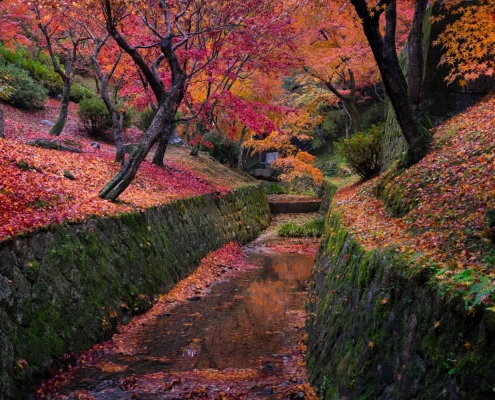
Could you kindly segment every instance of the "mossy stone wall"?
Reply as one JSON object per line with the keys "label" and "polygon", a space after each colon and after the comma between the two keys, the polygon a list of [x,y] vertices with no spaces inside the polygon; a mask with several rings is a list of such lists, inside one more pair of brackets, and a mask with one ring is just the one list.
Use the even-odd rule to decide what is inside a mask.
{"label": "mossy stone wall", "polygon": [[430,282],[432,273],[428,268],[418,269],[411,268],[393,247],[380,251],[365,251],[341,224],[339,216],[331,213],[327,217],[325,232],[315,267],[315,281],[310,290],[307,306],[308,317],[307,321],[308,341],[307,366],[311,382],[325,399],[473,399],[495,399],[495,314],[479,308],[468,314],[461,299],[441,297]]}
{"label": "mossy stone wall", "polygon": [[55,365],[58,358],[66,353],[79,352],[109,337],[115,324],[128,322],[132,315],[150,307],[157,295],[168,291],[181,279],[194,270],[205,255],[230,241],[246,242],[256,237],[269,223],[270,215],[266,196],[260,185],[246,185],[222,197],[213,194],[185,199],[138,213],[89,220],[85,223],[59,226],[47,231],[0,243],[0,399],[21,398],[36,376],[40,376]]}

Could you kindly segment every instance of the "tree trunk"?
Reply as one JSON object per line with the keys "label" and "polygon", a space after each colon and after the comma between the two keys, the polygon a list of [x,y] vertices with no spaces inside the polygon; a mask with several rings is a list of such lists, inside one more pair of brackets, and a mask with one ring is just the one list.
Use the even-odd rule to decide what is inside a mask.
{"label": "tree trunk", "polygon": [[409,96],[416,118],[422,118],[422,105],[424,93],[424,84],[423,86],[424,72],[423,45],[423,22],[425,17],[428,0],[416,0],[415,5],[415,10],[412,29],[410,35],[408,43],[408,84]]}
{"label": "tree trunk", "polygon": [[[124,116],[123,113],[118,113],[108,93],[108,78],[104,77],[102,73],[100,74],[101,70],[98,65],[97,71],[100,78],[101,92],[101,96],[104,102],[111,117],[112,121],[113,133],[116,149],[115,162],[124,163],[125,157],[124,145],[123,140],[123,120]],[[95,65],[95,59],[93,63]]]}
{"label": "tree trunk", "polygon": [[112,119],[114,138],[116,149],[116,153],[115,162],[123,164],[125,160],[125,153],[123,139],[123,132],[124,114],[120,113],[117,117],[117,113],[114,111],[112,114]]}
{"label": "tree trunk", "polygon": [[175,109],[165,100],[159,107],[156,115],[147,131],[139,144],[138,143],[126,161],[125,161],[117,175],[109,181],[99,194],[100,198],[114,200],[127,188],[134,178],[140,165],[144,161],[152,146],[163,132],[166,124],[175,113]]}
{"label": "tree trunk", "polygon": [[62,95],[60,111],[58,119],[55,124],[51,129],[49,133],[56,136],[60,135],[65,125],[67,119],[69,103],[70,96],[71,78],[66,76],[63,80],[63,91]]}
{"label": "tree trunk", "polygon": [[332,150],[330,146],[324,137],[322,130],[318,127],[315,127],[314,129],[318,137],[322,143],[326,148],[328,152],[328,153],[332,153]]}
{"label": "tree trunk", "polygon": [[150,126],[141,141],[132,152],[115,177],[110,180],[100,192],[99,196],[104,199],[115,200],[127,188],[134,178],[142,161],[144,161],[152,146],[159,138],[163,134],[166,124],[173,120],[178,106],[183,99],[186,80],[186,75],[174,51],[170,29],[160,43],[160,49],[162,53],[157,60],[162,58],[166,59],[171,73],[171,88],[166,92],[160,78],[140,55],[136,48],[130,45],[118,30],[113,17],[111,0],[102,1],[106,12],[107,31],[114,39],[122,50],[129,54],[142,73],[153,91],[158,102],[158,109]]}
{"label": "tree trunk", "polygon": [[0,138],[4,138],[5,137],[4,130],[4,122],[3,109],[1,103],[0,104]]}
{"label": "tree trunk", "polygon": [[164,169],[164,158],[165,154],[169,141],[169,137],[171,133],[171,125],[168,120],[163,131],[159,138],[158,143],[157,149],[152,160],[152,164],[156,165]]}
{"label": "tree trunk", "polygon": [[[355,132],[360,132],[361,130],[360,117],[356,105],[356,90],[354,74],[352,70],[348,69],[349,78],[350,86],[350,93],[347,95],[342,94],[330,81],[323,81],[327,88],[343,102],[344,109],[350,117],[353,127],[354,125]],[[322,79],[315,76],[316,77],[321,80]]]}
{"label": "tree trunk", "polygon": [[355,102],[355,97],[350,98],[350,96],[344,96],[347,98],[343,100],[344,107],[346,108],[346,109],[351,119],[352,123],[354,126],[355,132],[361,132],[361,129],[360,118]]}
{"label": "tree trunk", "polygon": [[[386,92],[389,98],[397,118],[398,123],[409,146],[406,165],[411,165],[421,160],[428,152],[430,148],[431,136],[430,132],[422,126],[421,121],[414,111],[408,93],[406,81],[399,64],[395,46],[396,5],[395,0],[388,1],[386,12],[386,28],[385,39],[380,31],[379,23],[381,11],[369,10],[366,0],[351,0],[362,22],[363,29],[371,48],[382,78]],[[416,84],[423,85],[422,80]],[[369,15],[371,11],[375,11],[373,15]]]}
{"label": "tree trunk", "polygon": [[243,157],[244,149],[242,145],[244,138],[245,135],[247,131],[247,127],[245,126],[244,125],[241,131],[239,142],[239,151],[240,149],[238,160],[238,168],[241,168],[243,163]]}

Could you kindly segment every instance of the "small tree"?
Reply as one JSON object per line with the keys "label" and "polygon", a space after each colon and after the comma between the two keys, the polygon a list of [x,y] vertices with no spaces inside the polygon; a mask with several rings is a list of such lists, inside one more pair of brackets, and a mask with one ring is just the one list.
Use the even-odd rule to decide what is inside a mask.
{"label": "small tree", "polygon": [[[69,15],[73,12],[73,8],[65,2],[55,2],[48,0],[39,0],[27,2],[27,9],[34,14],[35,23],[41,34],[44,41],[44,45],[51,59],[54,70],[61,78],[63,83],[63,87],[60,110],[59,116],[54,126],[51,128],[50,133],[57,136],[61,133],[65,125],[67,119],[71,86],[73,82],[76,70],[80,47],[87,39],[84,34],[84,32],[78,25],[74,24]],[[20,0],[16,0],[18,8],[24,9],[26,6],[26,2]],[[61,64],[58,58],[59,53],[65,57],[65,65]]]}
{"label": "small tree", "polygon": [[348,166],[356,173],[363,178],[368,178],[380,172],[382,149],[382,141],[384,130],[383,125],[371,127],[367,132],[358,132],[348,139],[341,139],[337,144],[337,149],[341,156],[343,156]]}

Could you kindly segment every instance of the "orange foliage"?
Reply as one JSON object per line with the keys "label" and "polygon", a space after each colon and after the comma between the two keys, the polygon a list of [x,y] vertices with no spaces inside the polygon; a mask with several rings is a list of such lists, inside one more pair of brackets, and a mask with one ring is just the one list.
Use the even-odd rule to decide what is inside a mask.
{"label": "orange foliage", "polygon": [[[461,85],[466,85],[467,81],[473,80],[482,75],[493,76],[495,69],[494,59],[495,55],[495,0],[486,0],[474,5],[461,5],[461,0],[446,0],[441,3],[446,9],[455,15],[459,15],[459,19],[447,26],[434,43],[442,46],[444,52],[439,63],[449,66],[450,72],[446,80],[450,83],[457,79]],[[437,21],[443,19],[444,15],[432,20]]]}

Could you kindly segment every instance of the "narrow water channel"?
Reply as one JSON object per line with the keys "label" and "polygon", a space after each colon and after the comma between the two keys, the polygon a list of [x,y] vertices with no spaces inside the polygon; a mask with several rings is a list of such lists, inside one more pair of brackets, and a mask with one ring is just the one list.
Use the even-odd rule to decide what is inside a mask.
{"label": "narrow water channel", "polygon": [[[236,275],[231,280],[213,285],[204,296],[184,301],[166,312],[148,320],[128,335],[118,335],[118,343],[96,359],[76,368],[68,379],[64,380],[48,398],[55,399],[233,399],[310,399],[315,398],[307,382],[304,369],[304,347],[301,342],[304,334],[304,306],[308,281],[311,277],[314,255],[280,252],[273,249],[282,243],[271,241],[269,246],[262,239],[244,249],[247,261],[260,267]],[[307,246],[315,246],[314,242],[306,242]],[[304,248],[304,243],[299,243],[300,248]]]}

